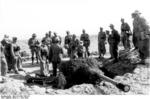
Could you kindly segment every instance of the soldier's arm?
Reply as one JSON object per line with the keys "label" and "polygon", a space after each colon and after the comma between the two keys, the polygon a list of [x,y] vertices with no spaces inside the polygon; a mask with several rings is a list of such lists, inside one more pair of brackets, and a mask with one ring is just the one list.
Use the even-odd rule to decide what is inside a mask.
{"label": "soldier's arm", "polygon": [[28,41],[28,45],[30,46],[31,40],[30,38]]}
{"label": "soldier's arm", "polygon": [[41,47],[38,47],[38,52],[37,52],[40,62],[43,62],[41,55]]}
{"label": "soldier's arm", "polygon": [[106,42],[106,33],[104,31],[104,39]]}
{"label": "soldier's arm", "polygon": [[10,51],[13,58],[15,59],[15,53],[14,55],[13,45],[11,43],[10,47]]}

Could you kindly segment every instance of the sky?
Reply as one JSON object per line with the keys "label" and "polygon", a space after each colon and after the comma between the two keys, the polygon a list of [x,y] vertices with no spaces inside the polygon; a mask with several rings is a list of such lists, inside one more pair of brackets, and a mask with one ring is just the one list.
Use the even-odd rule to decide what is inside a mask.
{"label": "sky", "polygon": [[127,23],[129,23],[132,29],[132,22],[133,20],[130,14],[136,10],[139,10],[149,23],[150,18],[149,5],[149,0],[0,0],[0,41],[3,37],[5,33],[11,37],[15,37],[14,36],[21,40],[24,39],[28,39],[31,37],[32,33],[36,33],[38,38],[42,38],[45,34],[47,32],[50,30],[57,33],[62,36],[66,36],[66,31],[69,30],[71,34],[74,34],[79,35],[82,33],[82,29],[85,29],[88,34],[93,35],[98,34],[100,26],[104,28],[104,30],[109,30],[109,24],[113,23],[115,27],[119,32],[121,23],[119,19],[124,18]]}

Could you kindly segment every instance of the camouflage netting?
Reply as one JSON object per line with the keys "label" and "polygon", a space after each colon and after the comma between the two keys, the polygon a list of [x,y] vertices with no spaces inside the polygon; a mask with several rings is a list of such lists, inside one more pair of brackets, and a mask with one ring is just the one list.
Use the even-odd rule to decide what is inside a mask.
{"label": "camouflage netting", "polygon": [[67,86],[65,87],[71,87],[72,85],[85,83],[89,83],[94,84],[98,81],[100,80],[100,79],[99,75],[102,74],[103,76],[103,72],[99,69],[101,66],[101,64],[95,59],[90,58],[88,59],[81,59],[73,60],[62,62],[59,68],[60,72],[62,72],[65,77],[65,78],[67,82]]}
{"label": "camouflage netting", "polygon": [[108,71],[105,73],[111,73],[111,74],[113,77],[117,75],[124,75],[126,73],[132,73],[134,69],[135,69],[137,65],[135,64],[138,63],[140,61],[139,54],[136,50],[132,51],[127,51],[121,50],[119,53],[119,61],[117,63],[113,63],[113,61],[109,61],[109,60],[104,62],[103,65],[104,65],[102,69],[103,70]]}

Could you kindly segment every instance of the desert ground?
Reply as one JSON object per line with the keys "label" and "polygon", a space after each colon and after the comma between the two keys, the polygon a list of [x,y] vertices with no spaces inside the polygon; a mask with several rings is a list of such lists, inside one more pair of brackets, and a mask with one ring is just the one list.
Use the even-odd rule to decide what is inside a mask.
{"label": "desert ground", "polygon": [[[31,95],[75,95],[147,95],[149,94],[150,82],[149,84],[150,76],[150,70],[149,65],[137,65],[133,70],[132,68],[132,72],[126,72],[125,74],[121,75],[115,76],[114,80],[130,85],[131,88],[129,92],[125,92],[121,91],[118,89],[112,84],[108,82],[104,81],[103,81],[98,85],[86,84],[74,85],[73,87],[66,89],[54,89],[50,86],[45,85],[45,86],[33,84],[26,84],[25,80],[24,78],[26,74],[24,72],[20,72],[20,74],[9,73],[7,77],[6,76],[6,81],[2,83],[1,81],[0,86],[0,93],[3,99],[6,99],[7,97],[22,98],[26,98]],[[24,62],[23,63],[23,67],[25,71],[31,74],[39,73],[40,67],[40,65],[38,64],[31,65],[31,61],[26,61]],[[94,37],[91,37],[91,41],[90,52],[96,52],[98,47],[97,46],[97,40],[96,36],[92,36]],[[29,52],[27,41],[22,41],[18,43],[20,44],[22,49],[28,52]],[[109,52],[109,48],[108,44],[106,44],[107,52],[105,56],[105,58],[106,58],[110,57]],[[50,65],[50,70],[52,70],[51,63]],[[123,48],[121,47],[119,47],[119,50]],[[97,57],[95,55],[91,57]]]}

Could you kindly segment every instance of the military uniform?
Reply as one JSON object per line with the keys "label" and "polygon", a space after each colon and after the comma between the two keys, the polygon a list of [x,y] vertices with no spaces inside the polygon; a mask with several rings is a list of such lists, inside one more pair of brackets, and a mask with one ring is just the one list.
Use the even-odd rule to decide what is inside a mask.
{"label": "military uniform", "polygon": [[104,55],[106,52],[105,43],[106,39],[106,35],[105,32],[99,32],[98,37],[98,48],[100,58],[102,53]]}
{"label": "military uniform", "polygon": [[41,40],[43,41],[44,40],[46,45],[49,47],[50,47],[52,43],[52,39],[49,37],[45,37]]}
{"label": "military uniform", "polygon": [[39,49],[39,55],[38,53],[39,57],[40,61],[41,61],[40,65],[40,69],[41,75],[46,76],[49,74],[49,63],[48,65],[49,61],[48,63],[49,59],[49,49],[47,45],[46,44],[42,44]]}
{"label": "military uniform", "polygon": [[66,50],[67,48],[67,53],[70,58],[71,52],[71,50],[69,46],[71,42],[72,38],[71,35],[67,35],[65,38],[65,43],[64,41],[66,47],[67,46]]}
{"label": "military uniform", "polygon": [[11,43],[7,43],[5,46],[4,52],[6,59],[8,67],[8,70],[11,70],[13,62],[12,60],[11,53],[11,45],[12,47]]}
{"label": "military uniform", "polygon": [[54,37],[53,35],[52,40],[53,45],[56,41],[56,38],[58,37],[59,39],[59,44],[61,44],[62,40],[60,36],[55,36]]}
{"label": "military uniform", "polygon": [[56,76],[57,74],[57,69],[58,65],[61,61],[62,56],[63,52],[63,50],[59,43],[55,43],[51,46],[50,53],[51,60],[53,67],[53,75]]}
{"label": "military uniform", "polygon": [[78,58],[86,58],[87,56],[86,52],[86,48],[82,45],[79,44],[77,48],[77,52]]}
{"label": "military uniform", "polygon": [[74,37],[71,41],[70,45],[69,43],[69,48],[71,49],[71,53],[70,58],[73,59],[77,57],[76,54],[77,56],[77,49],[79,44],[79,40],[75,38]]}
{"label": "military uniform", "polygon": [[129,37],[131,35],[130,30],[130,28],[128,24],[126,23],[122,23],[121,26],[121,31],[122,39],[121,37],[123,45],[126,50],[128,48],[129,50],[130,46],[130,42]]}
{"label": "military uniform", "polygon": [[1,47],[0,54],[0,63],[1,61],[0,65],[1,63],[0,70],[0,75],[5,76],[7,75],[8,67],[5,56],[4,51],[5,50],[3,44],[2,46],[0,42],[0,49]]}
{"label": "military uniform", "polygon": [[90,55],[89,50],[88,46],[89,47],[90,46],[90,42],[89,35],[85,33],[86,34],[81,34],[80,40],[83,41],[83,46],[85,46],[86,50],[86,52],[88,53],[88,57]]}
{"label": "military uniform", "polygon": [[[12,61],[13,59],[13,65],[12,63],[13,66],[13,70],[14,68],[15,72],[23,70],[22,69],[22,65],[20,53],[20,48],[17,44],[13,44],[12,42],[12,46],[11,46],[13,51],[11,52],[12,54],[12,58],[13,56]],[[14,56],[13,54],[14,52]]]}
{"label": "military uniform", "polygon": [[133,24],[133,43],[136,49],[137,48],[139,50],[140,56],[142,60],[143,60],[149,56],[149,43],[150,39],[149,34],[150,33],[149,30],[149,26],[147,24],[145,19],[141,17],[136,17],[135,19],[134,17]]}
{"label": "military uniform", "polygon": [[109,52],[113,55],[111,57],[115,59],[116,60],[118,60],[118,45],[120,41],[120,35],[118,34],[118,30],[117,32],[114,28],[111,32],[111,34],[109,38],[110,50],[112,52]]}
{"label": "military uniform", "polygon": [[32,57],[31,56],[32,60],[32,65],[34,61],[34,53],[36,56],[37,62],[38,64],[38,55],[37,57],[38,51],[37,50],[39,46],[39,41],[36,39],[30,38],[28,42],[29,47],[31,51]]}

